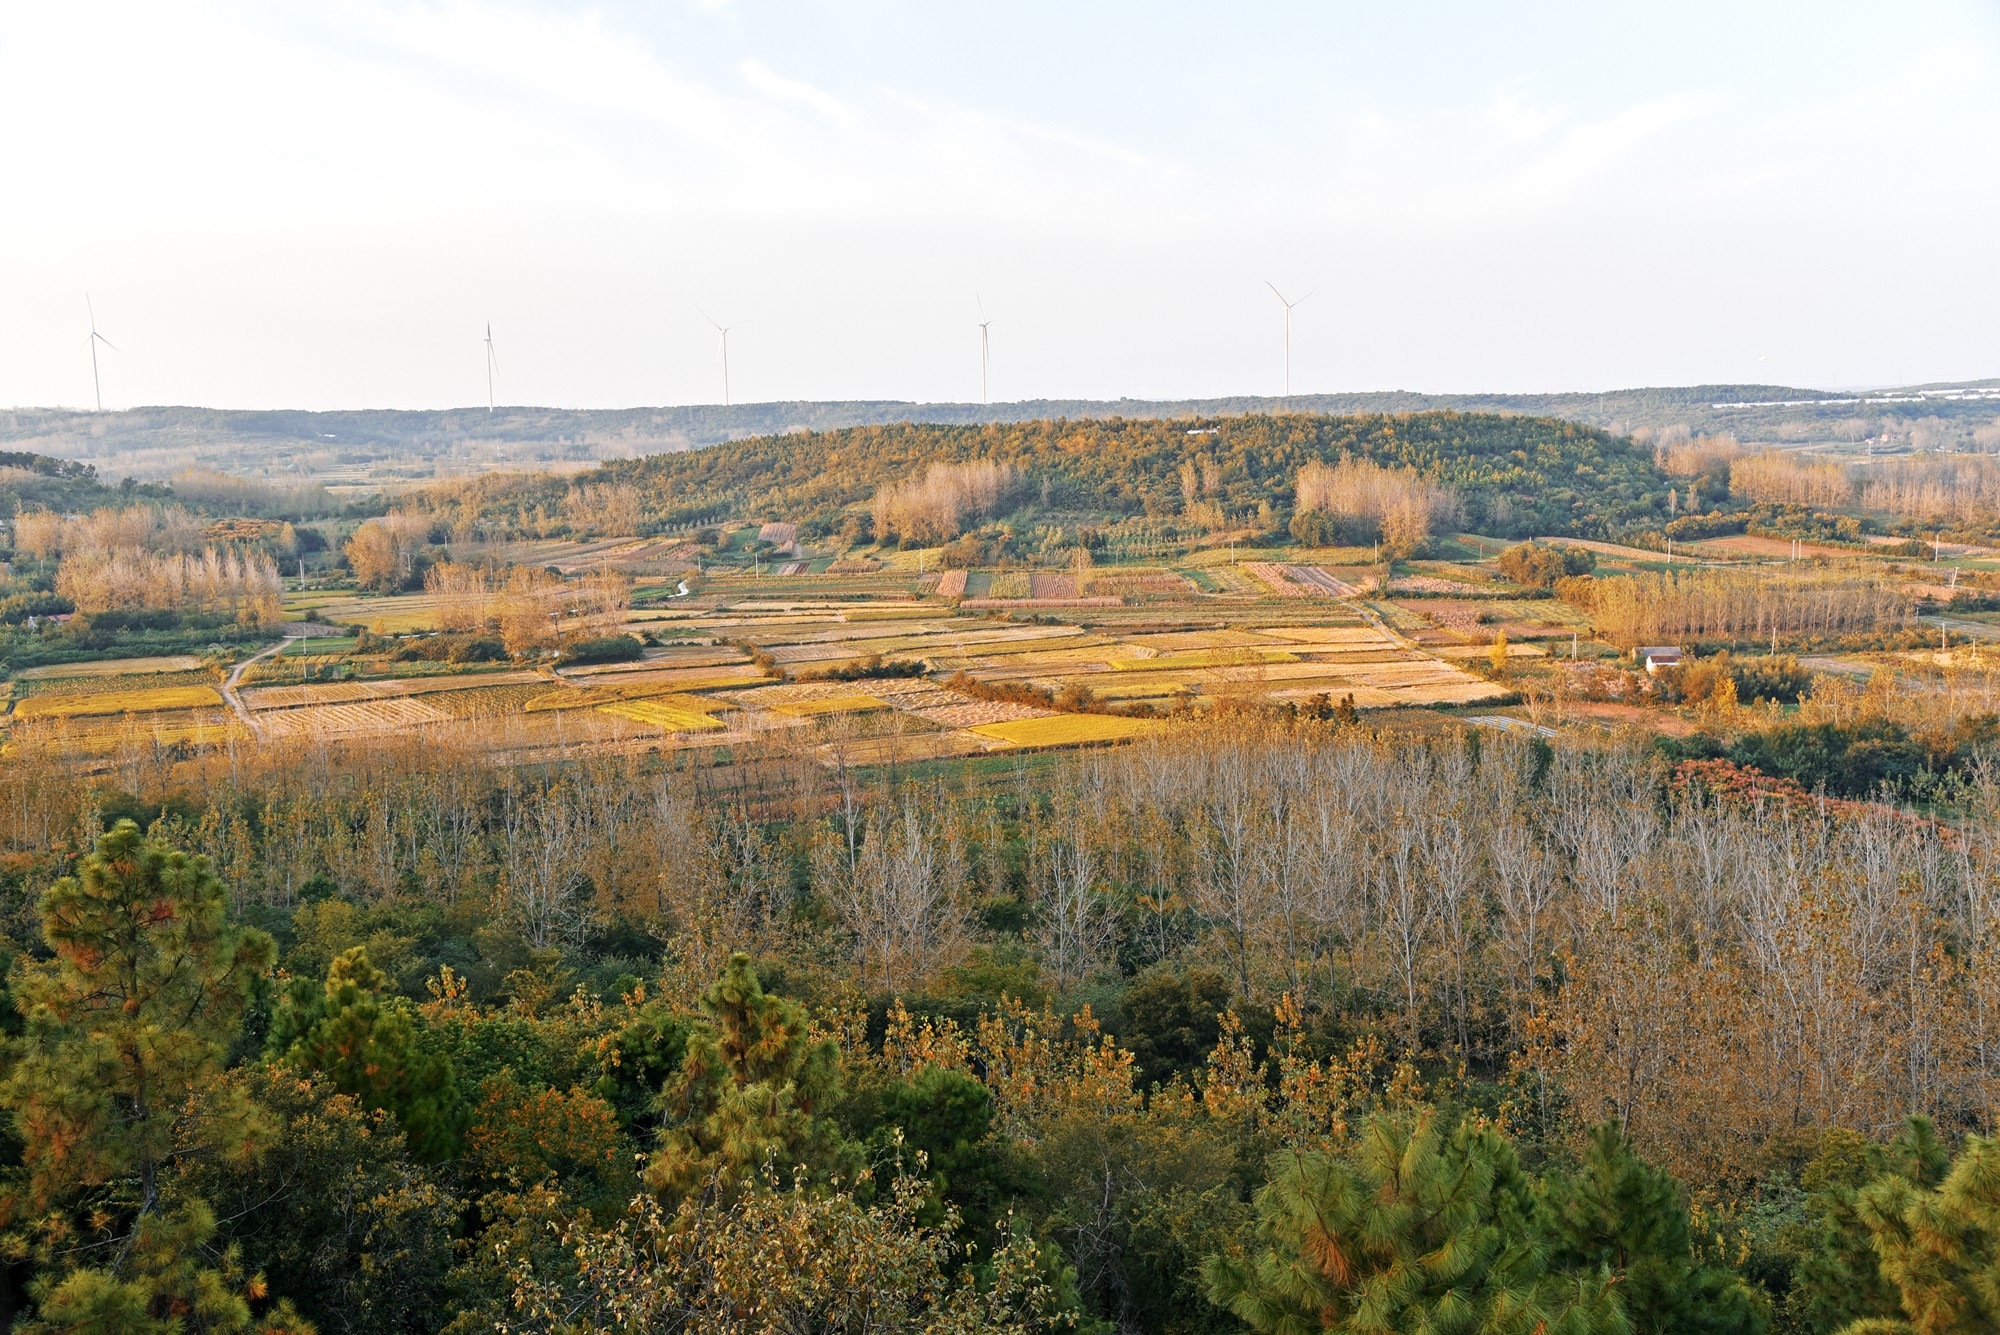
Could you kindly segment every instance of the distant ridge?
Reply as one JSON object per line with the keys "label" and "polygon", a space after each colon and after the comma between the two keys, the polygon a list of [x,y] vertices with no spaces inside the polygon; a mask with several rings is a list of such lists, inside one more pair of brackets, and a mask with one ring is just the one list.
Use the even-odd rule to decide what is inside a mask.
{"label": "distant ridge", "polygon": [[105,413],[29,408],[0,411],[0,446],[95,462],[108,475],[159,476],[194,463],[246,473],[327,472],[348,463],[481,468],[579,463],[704,446],[747,437],[892,423],[978,424],[1061,418],[1205,419],[1288,412],[1323,414],[1402,413],[1439,410],[1548,416],[1619,432],[1681,424],[1697,431],[1730,431],[1750,437],[1786,428],[1789,439],[1812,438],[1812,426],[1864,414],[1896,418],[1933,417],[1983,425],[2000,416],[2000,379],[1921,385],[1860,393],[1760,384],[1724,384],[1528,394],[1380,392],[1182,399],[1043,399],[981,405],[887,400],[801,401],[613,409],[514,407],[425,410],[239,410],[159,405]]}

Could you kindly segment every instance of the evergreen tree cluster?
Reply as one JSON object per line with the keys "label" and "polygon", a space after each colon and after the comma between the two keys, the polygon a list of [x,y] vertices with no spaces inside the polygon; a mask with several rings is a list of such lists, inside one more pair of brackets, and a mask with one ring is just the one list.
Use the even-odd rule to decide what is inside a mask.
{"label": "evergreen tree cluster", "polygon": [[[1775,1229],[1718,1232],[1704,1206],[1608,1122],[1575,1150],[1515,1138],[1477,1109],[1416,1098],[1401,1074],[1345,1116],[1300,1120],[1333,1076],[1279,1034],[1251,1040],[1214,975],[1152,976],[1132,1005],[1137,1056],[1097,1037],[1085,1011],[1070,1034],[1017,1004],[976,1020],[977,1034],[893,1006],[870,1036],[771,989],[742,952],[685,1008],[634,987],[619,1021],[541,964],[522,971],[506,1010],[481,1010],[446,968],[415,1004],[356,946],[329,954],[320,979],[277,974],[274,940],[233,920],[212,867],[121,821],[38,904],[41,943],[6,972],[0,1099],[9,1134],[0,1144],[1,1317],[25,1333],[621,1331],[1218,1331],[1563,1335],[1966,1335],[2000,1328],[2000,1144],[1971,1135],[1954,1156],[1927,1121],[1880,1146],[1847,1132],[1825,1136]],[[1142,1213],[1105,1212],[1111,1187],[1135,1176],[1166,1179]],[[1197,1104],[1185,1075],[1206,1053],[1200,1113],[1235,1137],[1187,1136]]]}

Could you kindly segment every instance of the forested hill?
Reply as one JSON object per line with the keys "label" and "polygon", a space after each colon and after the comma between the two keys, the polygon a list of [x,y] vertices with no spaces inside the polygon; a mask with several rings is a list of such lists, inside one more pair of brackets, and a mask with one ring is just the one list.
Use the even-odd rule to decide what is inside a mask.
{"label": "forested hill", "polygon": [[1464,504],[1467,522],[1496,534],[1597,533],[1664,512],[1667,483],[1647,450],[1610,433],[1555,419],[1434,412],[1404,416],[1262,416],[1184,420],[1043,421],[998,425],[898,424],[743,440],[700,450],[613,462],[579,478],[494,479],[459,492],[486,523],[512,527],[537,510],[556,510],[568,488],[599,482],[630,484],[645,511],[668,525],[741,514],[783,519],[828,532],[881,486],[921,476],[931,464],[982,460],[1013,465],[1048,506],[1068,510],[1167,515],[1180,511],[1188,485],[1237,514],[1289,511],[1295,474],[1305,462],[1351,456],[1414,469],[1453,486]]}
{"label": "forested hill", "polygon": [[167,497],[167,490],[157,486],[105,486],[91,465],[24,452],[0,451],[0,521],[22,508],[67,512],[84,510],[133,499]]}

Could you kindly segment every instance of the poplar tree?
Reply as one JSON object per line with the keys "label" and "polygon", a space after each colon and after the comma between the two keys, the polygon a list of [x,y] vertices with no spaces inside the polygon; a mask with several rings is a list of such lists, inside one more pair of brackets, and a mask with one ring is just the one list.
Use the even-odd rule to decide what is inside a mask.
{"label": "poplar tree", "polygon": [[205,858],[188,856],[121,820],[83,861],[79,876],[57,881],[39,902],[41,930],[52,959],[20,962],[11,981],[25,1029],[8,1045],[11,1061],[0,1096],[23,1144],[21,1163],[5,1183],[0,1213],[15,1230],[12,1240],[38,1267],[29,1291],[38,1312],[22,1329],[32,1333],[305,1330],[286,1307],[257,1325],[249,1304],[264,1291],[262,1277],[243,1275],[230,1248],[213,1254],[214,1212],[197,1198],[162,1204],[162,1174],[171,1163],[193,1154],[253,1159],[267,1131],[262,1118],[237,1085],[217,1079],[250,997],[275,957],[269,936],[227,922],[223,886]]}

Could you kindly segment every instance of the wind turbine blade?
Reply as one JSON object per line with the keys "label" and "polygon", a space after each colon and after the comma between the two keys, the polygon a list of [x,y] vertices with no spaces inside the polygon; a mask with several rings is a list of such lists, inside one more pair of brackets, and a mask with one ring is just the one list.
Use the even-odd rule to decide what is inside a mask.
{"label": "wind turbine blade", "polygon": [[107,338],[93,331],[93,337],[115,351],[122,351]]}
{"label": "wind turbine blade", "polygon": [[1313,288],[1295,302],[1289,303],[1293,306],[1304,303],[1307,300],[1317,291]]}
{"label": "wind turbine blade", "polygon": [[702,308],[697,305],[698,312],[702,314],[704,319],[708,322],[721,333],[727,333],[726,328],[719,323]]}
{"label": "wind turbine blade", "polygon": [[1266,279],[1266,284],[1283,304],[1289,307],[1294,303],[1289,302],[1270,280]]}

